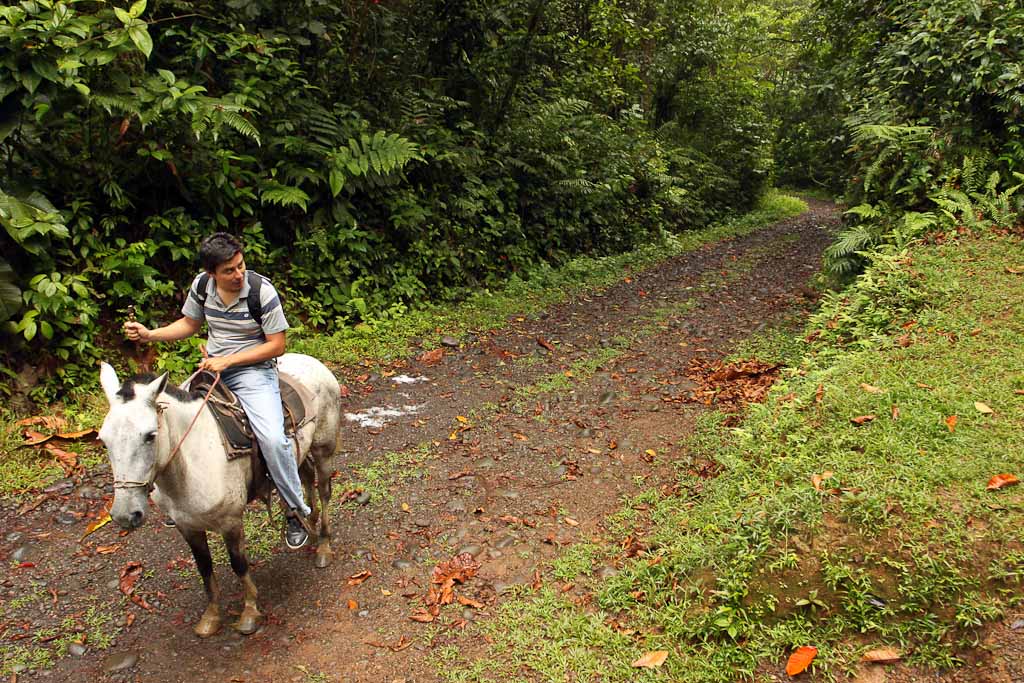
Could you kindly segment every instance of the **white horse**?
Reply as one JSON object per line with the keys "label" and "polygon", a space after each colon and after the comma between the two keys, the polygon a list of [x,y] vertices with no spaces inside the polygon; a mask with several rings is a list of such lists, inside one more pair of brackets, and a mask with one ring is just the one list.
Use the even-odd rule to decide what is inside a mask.
{"label": "white horse", "polygon": [[[202,638],[215,634],[221,626],[219,595],[207,539],[207,530],[222,534],[228,550],[231,566],[244,585],[244,608],[234,628],[245,635],[257,630],[261,615],[257,607],[257,589],[250,575],[243,534],[242,517],[247,502],[263,492],[266,480],[254,481],[250,458],[228,461],[214,416],[202,399],[167,384],[167,376],[139,375],[120,384],[114,368],[103,362],[99,379],[111,407],[98,434],[108,451],[115,488],[111,516],[124,530],[138,528],[146,518],[148,493],[172,520],[192,550],[208,599],[208,606],[193,631]],[[309,518],[311,529],[319,522],[316,567],[327,567],[332,557],[328,508],[332,471],[329,462],[336,449],[340,423],[340,388],[335,376],[318,360],[301,354],[285,354],[279,358],[279,369],[298,379],[314,398],[313,419],[300,428],[297,438],[301,477],[312,513]],[[311,492],[316,483],[322,515]]]}

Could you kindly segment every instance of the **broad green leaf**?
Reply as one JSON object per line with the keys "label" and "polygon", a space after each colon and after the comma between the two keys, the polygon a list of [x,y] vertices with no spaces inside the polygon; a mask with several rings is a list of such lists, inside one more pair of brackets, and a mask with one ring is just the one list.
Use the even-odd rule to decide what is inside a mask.
{"label": "broad green leaf", "polygon": [[129,36],[138,49],[148,58],[151,53],[153,45],[152,40],[145,25],[134,25],[128,29]]}
{"label": "broad green leaf", "polygon": [[329,182],[332,194],[332,196],[338,196],[344,185],[344,176],[337,168],[332,168],[329,173]]}
{"label": "broad green leaf", "polygon": [[16,284],[16,277],[14,271],[6,261],[0,260],[0,322],[8,320],[13,316],[22,305],[20,288]]}
{"label": "broad green leaf", "polygon": [[137,2],[133,3],[129,11],[131,17],[136,18],[140,16],[145,11],[147,4],[147,0],[137,0]]}
{"label": "broad green leaf", "polygon": [[114,12],[117,17],[122,23],[126,27],[132,24],[135,18],[128,12],[120,8],[114,7]]}
{"label": "broad green leaf", "polygon": [[42,77],[34,71],[22,71],[20,73],[22,85],[28,90],[30,94],[34,94],[42,80]]}

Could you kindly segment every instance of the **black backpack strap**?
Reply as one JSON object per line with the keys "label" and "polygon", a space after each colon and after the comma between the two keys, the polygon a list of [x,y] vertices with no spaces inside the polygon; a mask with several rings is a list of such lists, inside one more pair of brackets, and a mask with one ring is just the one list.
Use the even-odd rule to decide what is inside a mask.
{"label": "black backpack strap", "polygon": [[209,273],[203,272],[200,276],[195,289],[194,295],[201,307],[205,307],[205,303],[207,298],[207,290],[210,277]]}
{"label": "black backpack strap", "polygon": [[250,315],[262,329],[262,313],[261,290],[263,279],[260,275],[253,271],[247,271],[246,273],[250,287],[249,294],[247,298],[247,304]]}

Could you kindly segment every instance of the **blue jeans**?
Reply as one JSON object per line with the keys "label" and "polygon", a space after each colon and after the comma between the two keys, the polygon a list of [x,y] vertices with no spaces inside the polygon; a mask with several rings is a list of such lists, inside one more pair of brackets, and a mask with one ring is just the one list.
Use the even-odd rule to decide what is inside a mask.
{"label": "blue jeans", "polygon": [[284,501],[292,509],[297,510],[304,516],[310,514],[310,508],[305,504],[292,442],[285,434],[277,367],[243,366],[224,370],[220,380],[236,394],[248,418],[265,460],[271,477]]}

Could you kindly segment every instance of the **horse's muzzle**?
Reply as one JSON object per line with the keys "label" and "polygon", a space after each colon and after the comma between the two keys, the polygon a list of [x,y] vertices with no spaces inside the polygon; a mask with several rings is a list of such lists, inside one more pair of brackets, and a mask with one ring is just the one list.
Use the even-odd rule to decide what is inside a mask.
{"label": "horse's muzzle", "polygon": [[141,526],[145,519],[145,512],[142,510],[135,510],[125,514],[115,515],[111,515],[114,521],[124,530],[133,530]]}
{"label": "horse's muzzle", "polygon": [[141,526],[145,522],[147,496],[137,496],[132,492],[126,495],[121,492],[116,492],[114,501],[110,513],[112,519],[124,530],[132,530]]}

